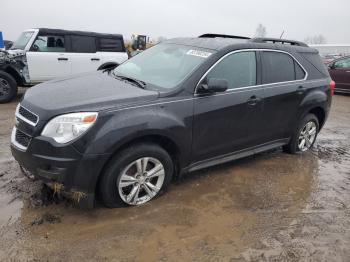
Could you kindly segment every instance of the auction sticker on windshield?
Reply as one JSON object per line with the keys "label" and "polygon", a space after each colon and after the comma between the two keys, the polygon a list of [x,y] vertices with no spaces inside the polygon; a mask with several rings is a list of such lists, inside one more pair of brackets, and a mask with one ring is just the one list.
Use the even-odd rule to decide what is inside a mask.
{"label": "auction sticker on windshield", "polygon": [[198,50],[188,50],[186,54],[189,55],[196,56],[204,58],[208,58],[212,53],[204,51]]}

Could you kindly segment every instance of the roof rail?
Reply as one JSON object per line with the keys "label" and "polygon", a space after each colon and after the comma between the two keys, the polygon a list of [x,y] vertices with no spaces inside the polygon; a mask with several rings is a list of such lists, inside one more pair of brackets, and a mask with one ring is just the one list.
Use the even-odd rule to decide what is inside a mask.
{"label": "roof rail", "polygon": [[298,41],[284,39],[272,38],[253,38],[252,37],[251,42],[260,43],[268,43],[287,44],[297,46],[308,47],[308,45],[302,42]]}
{"label": "roof rail", "polygon": [[199,38],[226,38],[243,39],[250,39],[249,37],[237,36],[232,35],[218,34],[207,33],[207,34],[200,35]]}

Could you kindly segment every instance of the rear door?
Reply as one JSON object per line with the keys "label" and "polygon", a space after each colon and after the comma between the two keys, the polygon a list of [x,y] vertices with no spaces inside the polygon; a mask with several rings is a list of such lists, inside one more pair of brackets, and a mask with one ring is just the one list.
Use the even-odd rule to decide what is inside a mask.
{"label": "rear door", "polygon": [[329,70],[332,80],[334,80],[336,84],[336,89],[340,90],[341,91],[346,91],[350,92],[350,56],[346,58],[335,61]]}
{"label": "rear door", "polygon": [[39,33],[29,50],[26,54],[28,65],[30,79],[32,83],[45,81],[53,79],[59,77],[66,76],[70,75],[71,71],[71,61],[69,61],[66,51],[66,37],[63,35],[55,35],[47,34],[43,35]]}
{"label": "rear door", "polygon": [[264,85],[265,96],[264,111],[264,116],[263,116],[265,123],[262,134],[265,143],[289,137],[290,133],[294,128],[294,124],[299,106],[305,94],[306,90],[303,84],[306,73],[300,64],[289,54],[281,51],[271,51],[262,51],[260,52],[262,64],[262,82]]}
{"label": "rear door", "polygon": [[192,145],[193,159],[196,162],[251,147],[260,143],[260,128],[262,124],[263,108],[263,88],[257,85],[257,65],[256,52],[253,51],[232,53],[226,56],[211,69],[199,84],[204,84],[211,78],[226,79],[229,84],[229,88],[226,92],[206,95],[196,97],[194,104],[193,147]]}
{"label": "rear door", "polygon": [[96,71],[102,63],[101,55],[97,51],[96,37],[92,36],[82,35],[70,35],[69,53],[68,55],[72,65],[72,74],[78,74],[80,73]]}

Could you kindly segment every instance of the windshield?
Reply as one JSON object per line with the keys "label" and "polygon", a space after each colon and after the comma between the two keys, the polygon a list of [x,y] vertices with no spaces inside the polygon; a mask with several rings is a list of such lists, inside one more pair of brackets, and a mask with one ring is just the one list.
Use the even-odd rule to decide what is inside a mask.
{"label": "windshield", "polygon": [[20,36],[15,42],[11,48],[12,49],[19,49],[24,50],[29,41],[34,33],[34,31],[24,31]]}
{"label": "windshield", "polygon": [[210,56],[213,51],[209,51],[201,48],[180,45],[170,44],[159,44],[135,56],[122,64],[114,70],[114,75],[119,75],[130,77],[145,82],[146,84],[150,84],[156,88],[165,89],[170,89],[175,87],[184,80],[187,76]]}

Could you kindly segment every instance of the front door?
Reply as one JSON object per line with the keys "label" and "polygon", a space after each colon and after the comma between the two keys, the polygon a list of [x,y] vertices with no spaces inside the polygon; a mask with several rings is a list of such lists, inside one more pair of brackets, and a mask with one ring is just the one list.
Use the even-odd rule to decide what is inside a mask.
{"label": "front door", "polygon": [[71,73],[71,61],[69,61],[68,54],[66,53],[65,40],[65,36],[51,35],[38,35],[36,39],[28,52],[26,53],[28,65],[30,79],[32,83],[41,82],[53,79],[58,77],[69,76]]}
{"label": "front door", "polygon": [[341,59],[334,62],[329,71],[329,72],[331,76],[332,80],[334,80],[336,84],[336,90],[342,91],[346,91],[350,92],[350,57],[346,57],[348,58]]}
{"label": "front door", "polygon": [[196,162],[248,148],[259,144],[259,131],[263,122],[262,120],[263,110],[263,101],[264,93],[262,88],[257,85],[257,65],[256,54],[254,51],[233,53],[226,56],[218,63],[209,72],[199,84],[203,84],[210,78],[224,79],[228,81],[229,85],[229,89],[223,93],[209,94],[195,97],[194,108],[193,141],[192,151],[193,161]]}

